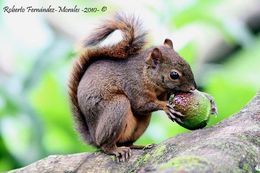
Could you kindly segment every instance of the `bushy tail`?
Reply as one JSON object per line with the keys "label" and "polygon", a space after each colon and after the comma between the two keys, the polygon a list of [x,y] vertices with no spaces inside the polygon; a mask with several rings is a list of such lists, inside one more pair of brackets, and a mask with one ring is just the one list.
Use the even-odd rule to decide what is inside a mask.
{"label": "bushy tail", "polygon": [[146,32],[142,30],[141,24],[139,19],[133,16],[129,16],[127,17],[121,14],[116,14],[114,18],[113,19],[105,20],[101,26],[96,29],[94,33],[92,33],[90,37],[89,37],[85,40],[84,45],[85,47],[94,46],[98,44],[104,40],[112,33],[116,30],[120,30],[123,34],[123,39],[118,43],[114,45],[107,47],[103,47],[105,50],[102,51],[102,54],[108,56],[106,57],[120,58],[124,58],[130,55],[133,55],[139,52],[143,47],[145,43],[145,40]]}
{"label": "bushy tail", "polygon": [[78,101],[77,94],[79,83],[87,67],[86,64],[88,64],[89,60],[87,57],[86,59],[84,55],[81,55],[74,63],[72,69],[69,79],[68,85],[69,89],[69,94],[71,105],[71,109],[74,116],[74,120],[76,125],[76,128],[81,135],[84,140],[90,144],[94,143],[93,142],[91,135],[90,137],[88,126],[83,114],[80,109]]}
{"label": "bushy tail", "polygon": [[[88,126],[84,116],[80,109],[77,96],[78,89],[79,83],[82,77],[90,64],[97,60],[102,59],[124,59],[130,56],[130,55],[134,55],[141,51],[145,43],[145,38],[146,32],[141,30],[141,25],[138,19],[133,16],[129,17],[117,14],[113,19],[107,20],[98,28],[95,31],[92,35],[85,40],[84,44],[85,50],[81,53],[80,57],[76,59],[72,69],[68,84],[69,86],[69,94],[71,102],[71,106],[78,130],[82,136],[84,140],[93,145],[92,137],[90,136]],[[99,47],[92,47],[95,46],[107,38],[114,30],[120,30],[123,34],[123,38],[120,42],[116,44],[111,46]]]}

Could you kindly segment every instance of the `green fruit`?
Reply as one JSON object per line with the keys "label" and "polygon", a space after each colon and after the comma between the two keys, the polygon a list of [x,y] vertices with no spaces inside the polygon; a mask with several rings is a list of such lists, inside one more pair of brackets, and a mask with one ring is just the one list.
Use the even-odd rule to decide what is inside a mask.
{"label": "green fruit", "polygon": [[169,102],[170,103],[174,105],[174,110],[175,110],[183,114],[183,116],[176,116],[176,117],[175,121],[180,125],[188,129],[193,130],[205,127],[206,126],[210,116],[211,112],[211,104],[209,99],[201,92],[197,90],[195,90],[195,91],[187,93],[178,93],[170,97]]}

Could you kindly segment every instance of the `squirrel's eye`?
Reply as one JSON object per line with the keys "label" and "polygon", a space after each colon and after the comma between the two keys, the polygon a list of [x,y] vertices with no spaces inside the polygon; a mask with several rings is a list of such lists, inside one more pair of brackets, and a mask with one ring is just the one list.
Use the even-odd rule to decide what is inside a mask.
{"label": "squirrel's eye", "polygon": [[170,77],[174,80],[180,79],[179,78],[180,76],[179,75],[176,71],[172,71],[170,74]]}

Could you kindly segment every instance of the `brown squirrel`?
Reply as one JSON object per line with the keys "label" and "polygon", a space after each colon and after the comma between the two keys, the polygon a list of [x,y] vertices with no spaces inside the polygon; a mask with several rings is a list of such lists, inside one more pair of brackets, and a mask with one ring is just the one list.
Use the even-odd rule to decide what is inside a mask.
{"label": "brown squirrel", "polygon": [[[86,142],[102,149],[105,153],[115,155],[119,161],[126,161],[131,155],[131,148],[144,148],[141,146],[136,146],[132,144],[143,134],[150,122],[151,114],[153,111],[162,110],[168,112],[167,105],[167,92],[183,91],[187,92],[196,88],[193,74],[189,64],[176,53],[173,48],[173,42],[169,39],[165,39],[164,45],[152,47],[144,50],[146,32],[142,31],[140,23],[135,17],[127,17],[120,15],[115,15],[115,17],[104,22],[84,43],[85,48],[83,52],[74,64],[69,81],[69,92],[73,112],[78,130]],[[120,30],[123,34],[123,38],[118,44],[107,46],[96,46],[116,30]]]}

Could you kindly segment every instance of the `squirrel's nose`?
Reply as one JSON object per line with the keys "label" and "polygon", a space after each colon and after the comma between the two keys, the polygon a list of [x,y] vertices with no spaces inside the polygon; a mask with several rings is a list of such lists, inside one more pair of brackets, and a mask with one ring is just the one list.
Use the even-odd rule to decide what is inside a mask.
{"label": "squirrel's nose", "polygon": [[196,87],[195,86],[191,86],[189,90],[192,91],[196,89]]}
{"label": "squirrel's nose", "polygon": [[197,85],[195,81],[194,80],[193,85],[190,86],[190,91],[192,91],[196,89],[197,89]]}

